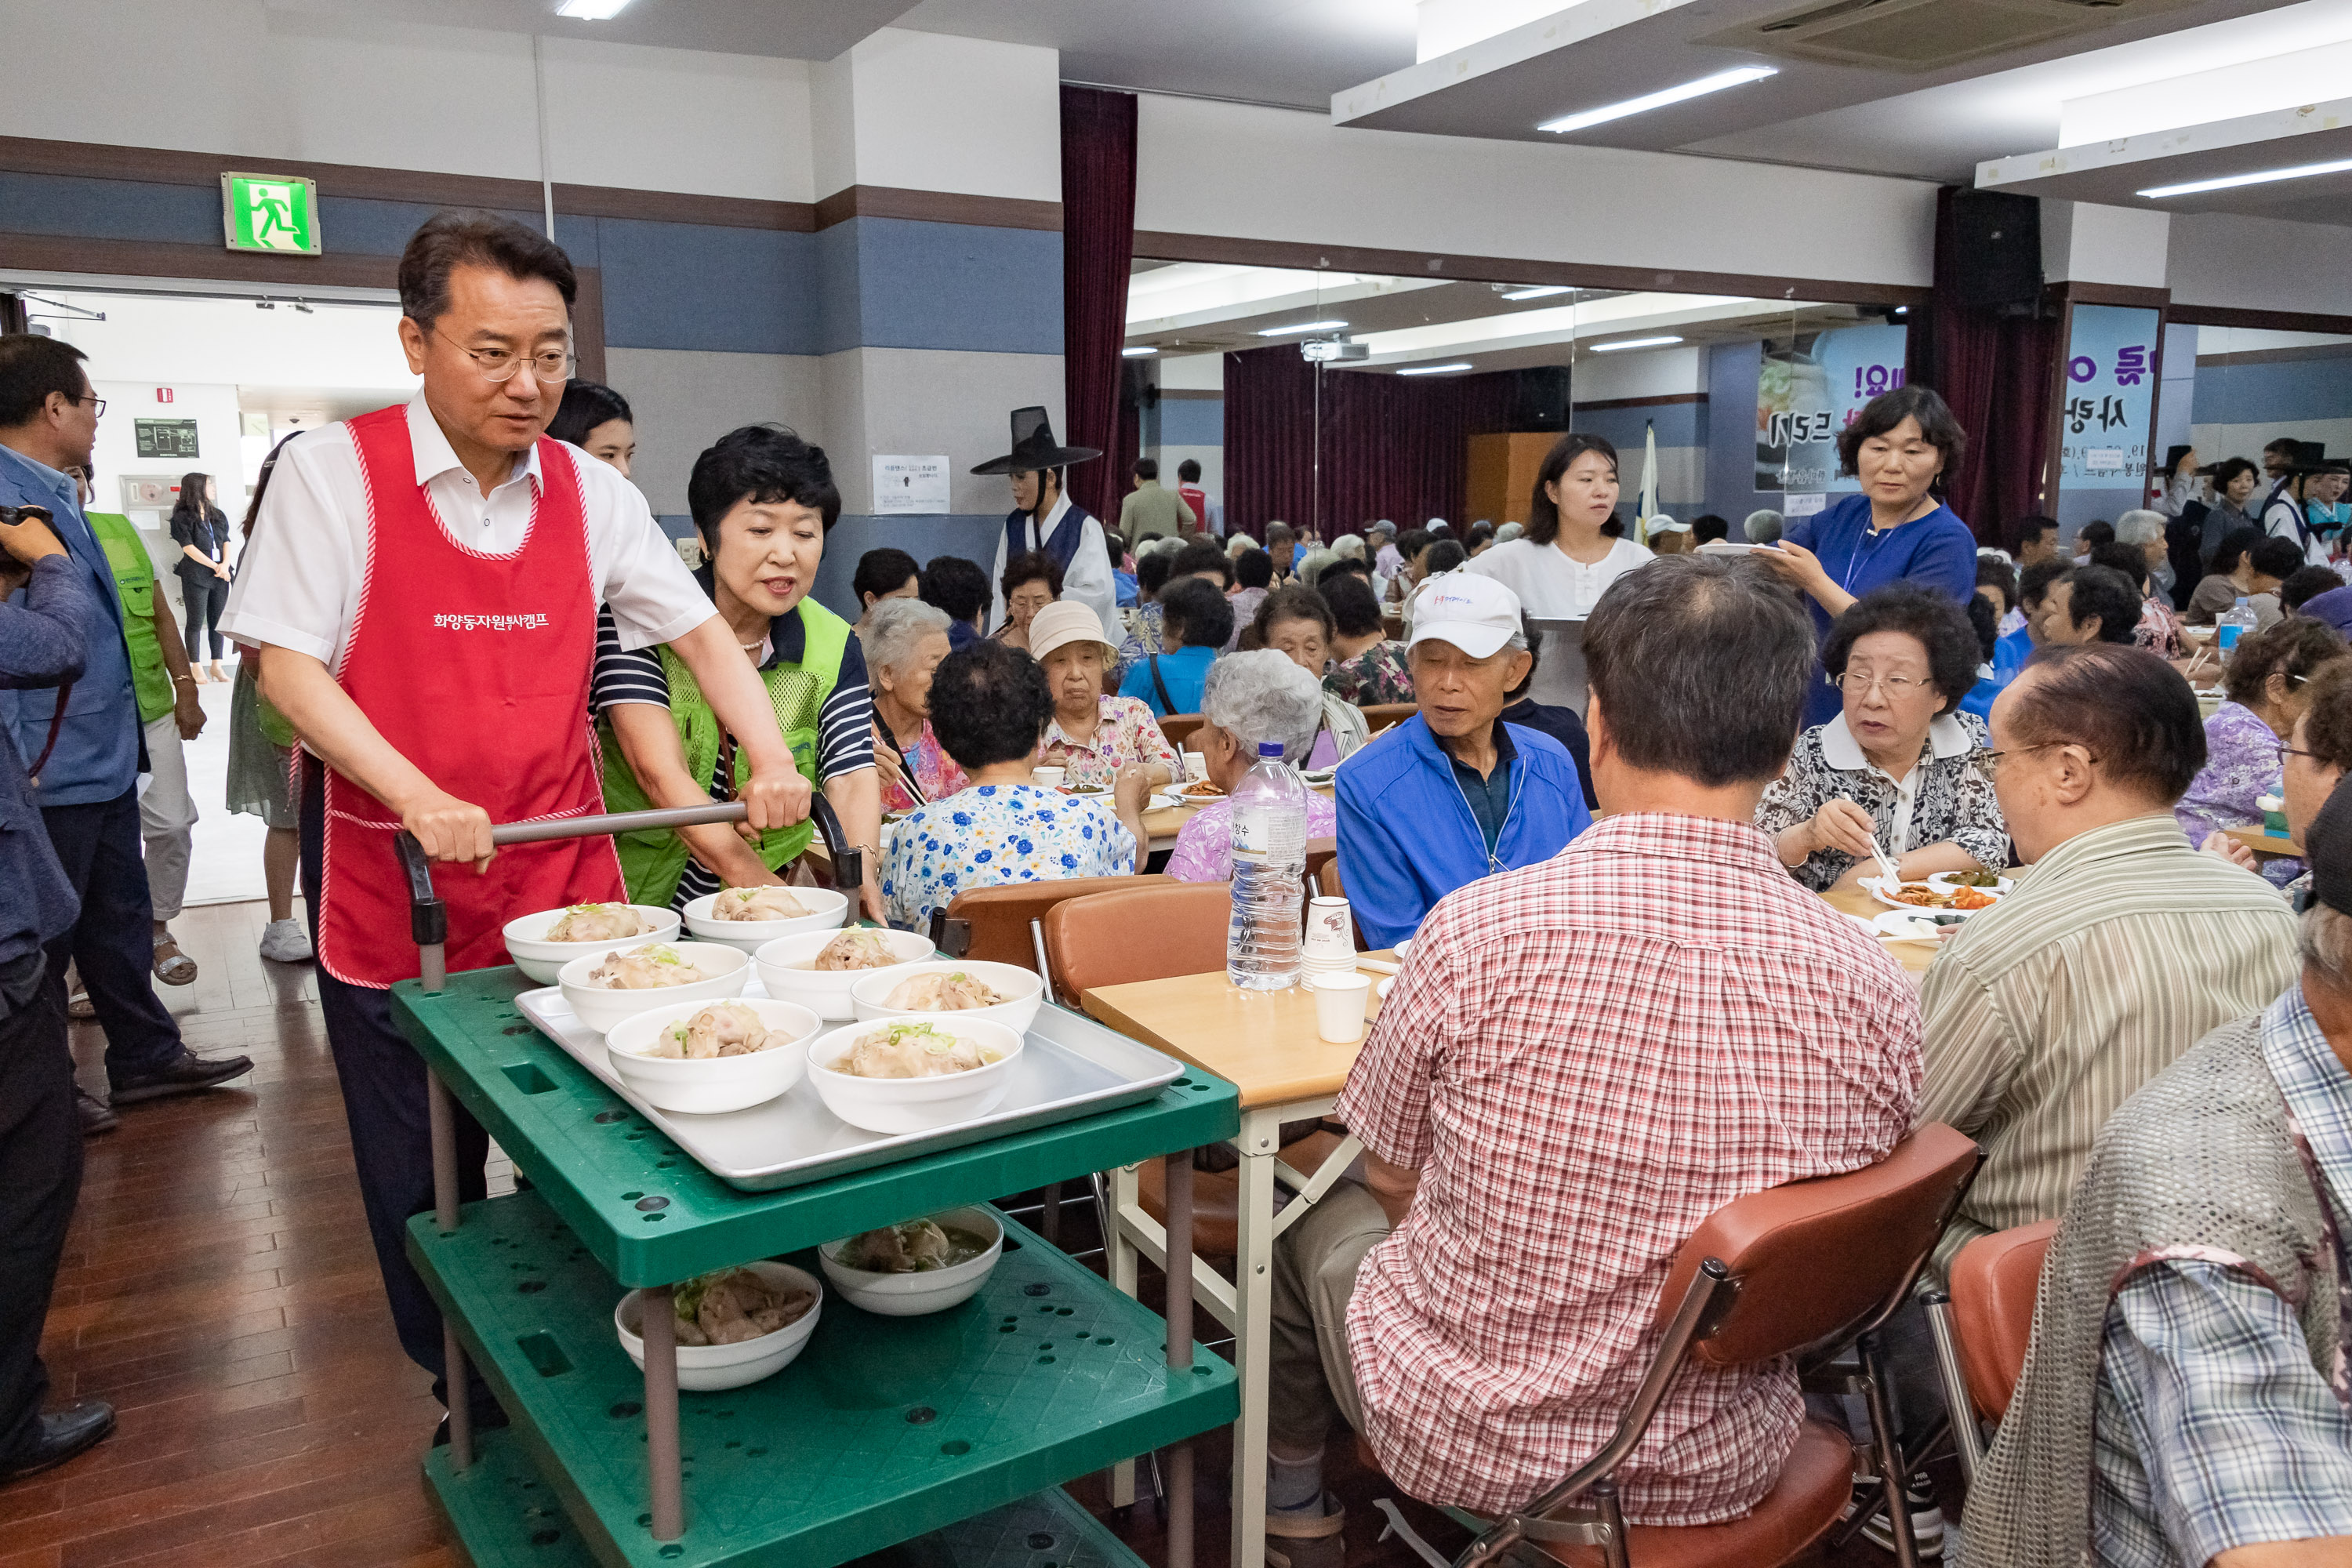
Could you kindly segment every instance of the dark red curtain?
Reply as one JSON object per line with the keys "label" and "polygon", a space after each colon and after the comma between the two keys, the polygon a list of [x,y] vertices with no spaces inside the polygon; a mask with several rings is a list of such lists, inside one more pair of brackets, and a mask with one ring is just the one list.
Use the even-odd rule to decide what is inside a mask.
{"label": "dark red curtain", "polygon": [[1136,163],[1137,100],[1133,94],[1064,86],[1061,90],[1062,170],[1065,295],[1066,444],[1102,449],[1105,458],[1076,466],[1067,474],[1071,500],[1096,515],[1115,521],[1132,450],[1120,437],[1124,323],[1133,248]]}
{"label": "dark red curtain", "polygon": [[1960,268],[1953,202],[1957,187],[1945,187],[1938,196],[1933,291],[1927,332],[1913,328],[1907,379],[1941,394],[1970,440],[1958,470],[1947,476],[1946,500],[1983,542],[2014,549],[2019,521],[2045,510],[2042,484],[2050,427],[2051,396],[2061,323],[2038,302],[2026,315],[1960,303],[1957,284]]}
{"label": "dark red curtain", "polygon": [[[1405,529],[1437,516],[1463,523],[1469,436],[1507,429],[1518,385],[1515,374],[1410,378],[1381,372],[1328,370],[1322,372],[1320,516],[1324,539],[1362,530],[1383,516]],[[1316,518],[1316,366],[1304,360],[1295,343],[1227,353],[1224,357],[1224,497],[1227,531],[1262,536],[1265,523],[1280,520],[1305,532]]]}

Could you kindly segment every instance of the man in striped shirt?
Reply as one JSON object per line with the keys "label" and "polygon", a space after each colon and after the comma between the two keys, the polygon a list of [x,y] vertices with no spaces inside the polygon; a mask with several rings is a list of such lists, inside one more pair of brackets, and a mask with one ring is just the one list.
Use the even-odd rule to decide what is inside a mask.
{"label": "man in striped shirt", "polygon": [[2197,703],[2185,680],[2155,655],[2128,646],[2100,644],[2041,650],[1993,706],[1993,751],[1984,755],[2016,850],[2030,868],[2000,906],[1970,919],[1938,955],[1923,985],[1926,1077],[1916,1120],[1947,1121],[1983,1143],[1987,1162],[1935,1254],[1938,1276],[1966,1242],[1982,1235],[2060,1215],[2102,1126],[2120,1103],[2219,1024],[2261,1011],[2294,981],[2296,924],[2285,902],[2258,877],[2191,847],[2170,813],[2207,758]]}

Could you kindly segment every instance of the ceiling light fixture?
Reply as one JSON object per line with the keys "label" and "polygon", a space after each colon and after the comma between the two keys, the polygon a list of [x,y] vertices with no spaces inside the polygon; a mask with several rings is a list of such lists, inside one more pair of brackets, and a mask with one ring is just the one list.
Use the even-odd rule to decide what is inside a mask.
{"label": "ceiling light fixture", "polygon": [[557,9],[558,15],[573,19],[593,20],[604,20],[611,18],[625,8],[630,0],[562,0]]}
{"label": "ceiling light fixture", "polygon": [[1465,371],[1473,368],[1469,362],[1453,362],[1442,364],[1404,367],[1395,373],[1401,375],[1418,375]]}
{"label": "ceiling light fixture", "polygon": [[1125,346],[1121,351],[1123,358],[1138,358],[1154,356],[1160,352],[1157,347],[1144,345]]}
{"label": "ceiling light fixture", "polygon": [[2144,198],[2160,199],[2261,184],[2352,171],[2352,160],[2336,161],[2228,176],[2140,190],[2135,194]]}
{"label": "ceiling light fixture", "polygon": [[1344,330],[1349,325],[1347,321],[1339,320],[1323,320],[1255,331],[1255,335],[1262,337],[1277,337],[1305,332]]}
{"label": "ceiling light fixture", "polygon": [[1677,103],[1779,74],[1774,68],[1749,66],[1725,71],[1633,100],[1575,113],[1537,126],[1541,132],[1566,133]]}
{"label": "ceiling light fixture", "polygon": [[1592,345],[1592,352],[1598,353],[1673,345],[1684,342],[1684,339],[1677,335],[1663,335],[1622,340]]}
{"label": "ceiling light fixture", "polygon": [[1534,286],[1502,293],[1500,298],[1507,301],[1519,301],[1559,295],[1572,291],[1569,286]]}

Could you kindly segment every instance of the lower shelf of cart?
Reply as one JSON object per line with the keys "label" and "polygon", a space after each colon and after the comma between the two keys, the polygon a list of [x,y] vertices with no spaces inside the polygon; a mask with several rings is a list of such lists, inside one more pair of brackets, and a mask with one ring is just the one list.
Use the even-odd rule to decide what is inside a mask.
{"label": "lower shelf of cart", "polygon": [[[467,1205],[456,1232],[438,1235],[428,1214],[411,1223],[410,1253],[515,1424],[500,1443],[528,1454],[563,1536],[584,1531],[594,1556],[609,1564],[824,1568],[982,1513],[1125,1458],[1182,1440],[1236,1418],[1238,1390],[1229,1363],[1196,1348],[1194,1368],[1174,1374],[1164,1365],[1164,1321],[1018,1225],[1006,1222],[1008,1248],[982,1292],[956,1309],[922,1318],[884,1318],[865,1313],[827,1289],[818,1325],[798,1360],[772,1377],[738,1391],[680,1395],[686,1531],[679,1542],[658,1543],[650,1536],[643,1379],[616,1340],[612,1313],[622,1292],[535,1193]],[[789,1259],[821,1275],[812,1252]]]}
{"label": "lower shelf of cart", "polygon": [[[476,1568],[596,1568],[598,1559],[562,1511],[509,1432],[485,1434],[473,1468],[460,1475],[449,1470],[446,1447],[433,1450],[425,1468],[428,1486]],[[871,1568],[1143,1568],[1142,1561],[1057,1487],[961,1521],[875,1555]]]}

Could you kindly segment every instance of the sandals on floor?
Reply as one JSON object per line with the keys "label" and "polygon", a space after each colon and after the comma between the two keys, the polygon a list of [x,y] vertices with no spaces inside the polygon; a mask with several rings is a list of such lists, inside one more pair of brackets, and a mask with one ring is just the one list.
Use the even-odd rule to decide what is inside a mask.
{"label": "sandals on floor", "polygon": [[1268,1544],[1265,1556],[1270,1568],[1340,1568],[1346,1558],[1342,1534],[1347,1516],[1345,1507],[1328,1490],[1322,1496],[1320,1516],[1308,1516],[1269,1509],[1265,1528]]}
{"label": "sandals on floor", "polygon": [[181,952],[174,938],[167,934],[154,938],[153,972],[156,979],[165,984],[177,986],[192,984],[197,976],[198,968],[194,961]]}
{"label": "sandals on floor", "polygon": [[69,996],[67,1005],[68,1017],[77,1020],[93,1020],[96,1016],[95,1007],[86,992],[78,990]]}

